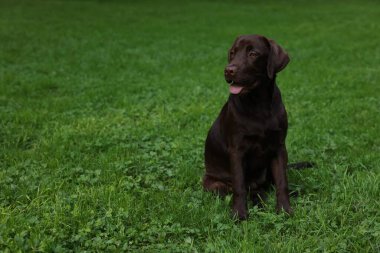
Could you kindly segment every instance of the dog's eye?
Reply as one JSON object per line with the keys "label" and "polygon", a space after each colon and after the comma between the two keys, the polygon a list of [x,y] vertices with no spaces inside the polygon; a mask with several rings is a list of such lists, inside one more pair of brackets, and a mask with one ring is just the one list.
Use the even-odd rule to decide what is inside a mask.
{"label": "dog's eye", "polygon": [[232,58],[234,56],[234,52],[232,50],[230,53],[230,58]]}
{"label": "dog's eye", "polygon": [[249,55],[248,53],[249,57],[255,57],[259,56],[259,53],[253,50],[249,51]]}

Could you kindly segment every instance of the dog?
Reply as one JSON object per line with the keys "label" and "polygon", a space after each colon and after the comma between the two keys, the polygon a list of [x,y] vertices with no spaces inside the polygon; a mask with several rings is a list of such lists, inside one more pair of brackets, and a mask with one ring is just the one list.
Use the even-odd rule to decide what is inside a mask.
{"label": "dog", "polygon": [[[206,138],[204,155],[206,168],[203,180],[203,186],[206,191],[210,191],[223,196],[232,192],[232,213],[240,220],[248,219],[247,199],[249,195],[254,204],[259,204],[260,200],[265,198],[265,193],[270,185],[274,184],[276,191],[276,209],[278,213],[282,209],[290,215],[293,211],[290,204],[287,175],[286,171],[288,158],[285,142],[288,126],[287,113],[283,104],[280,91],[276,83],[276,74],[285,68],[290,60],[288,54],[276,42],[261,35],[242,35],[237,38],[228,52],[228,64],[224,71],[225,80],[229,85],[230,94],[220,113],[210,129]],[[311,167],[308,162],[291,165],[296,168]]]}

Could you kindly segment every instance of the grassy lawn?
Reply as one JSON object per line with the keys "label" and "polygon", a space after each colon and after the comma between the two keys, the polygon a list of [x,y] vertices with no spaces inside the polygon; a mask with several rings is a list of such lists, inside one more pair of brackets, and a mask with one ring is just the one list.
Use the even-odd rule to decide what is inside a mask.
{"label": "grassy lawn", "polygon": [[[142,1],[34,1],[0,0],[0,252],[65,252],[76,251],[99,252],[119,251],[138,252],[380,252],[380,5],[374,1],[268,1],[188,1],[184,2]],[[203,145],[208,130],[228,96],[228,89],[223,77],[228,48],[238,34],[262,34],[274,39],[288,51],[292,61],[277,78],[289,115],[289,132],[287,140],[290,162],[309,160],[318,163],[315,169],[288,172],[291,190],[300,191],[299,197],[291,199],[296,215],[275,214],[273,191],[263,210],[250,206],[250,220],[237,224],[230,217],[230,198],[221,201],[200,188],[203,171]]]}

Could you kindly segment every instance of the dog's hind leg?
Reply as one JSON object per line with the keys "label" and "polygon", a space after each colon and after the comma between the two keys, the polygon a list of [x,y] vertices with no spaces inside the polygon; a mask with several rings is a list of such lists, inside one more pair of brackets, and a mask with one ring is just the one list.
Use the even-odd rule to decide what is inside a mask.
{"label": "dog's hind leg", "polygon": [[224,197],[228,194],[232,192],[231,186],[228,185],[228,183],[222,181],[210,176],[206,175],[205,174],[203,181],[203,186],[206,191],[209,191],[220,196],[220,197]]}

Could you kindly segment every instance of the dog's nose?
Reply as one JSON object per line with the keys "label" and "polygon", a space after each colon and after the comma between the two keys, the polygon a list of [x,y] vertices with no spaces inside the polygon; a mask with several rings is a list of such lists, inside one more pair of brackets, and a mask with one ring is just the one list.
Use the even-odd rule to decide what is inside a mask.
{"label": "dog's nose", "polygon": [[234,76],[236,73],[237,67],[234,65],[228,65],[225,69],[225,75],[228,76]]}

